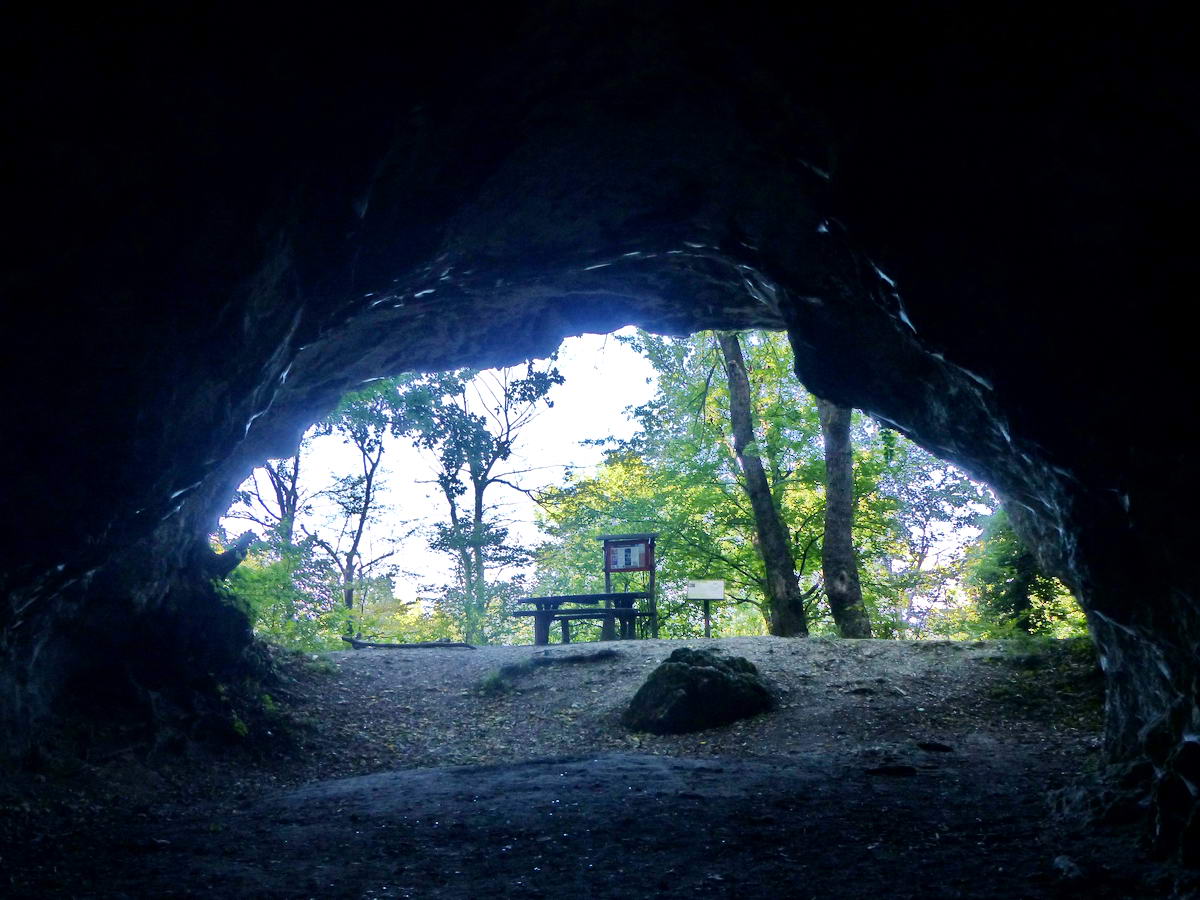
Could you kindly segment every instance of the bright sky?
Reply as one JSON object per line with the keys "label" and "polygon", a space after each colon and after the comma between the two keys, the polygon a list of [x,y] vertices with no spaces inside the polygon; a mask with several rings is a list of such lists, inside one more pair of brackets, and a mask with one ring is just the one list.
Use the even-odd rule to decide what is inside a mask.
{"label": "bright sky", "polygon": [[[609,436],[628,438],[636,430],[624,409],[643,404],[653,396],[654,371],[644,357],[607,335],[585,335],[568,339],[561,346],[557,365],[566,382],[552,389],[553,408],[541,407],[536,419],[525,429],[505,470],[534,468],[514,479],[526,489],[560,483],[567,466],[588,468],[600,463],[602,448],[580,445],[579,441]],[[415,599],[420,584],[446,582],[450,577],[449,562],[445,555],[429,550],[421,528],[445,517],[445,502],[435,484],[427,483],[435,476],[432,462],[405,439],[389,439],[383,462],[386,484],[381,499],[388,508],[382,525],[373,529],[375,551],[364,550],[364,559],[384,551],[380,539],[418,529],[397,554],[401,567],[411,573],[395,579],[397,596],[405,600]],[[302,477],[310,491],[319,490],[336,474],[357,471],[359,464],[357,451],[333,436],[313,440],[302,464]],[[485,499],[500,508],[500,517],[508,522],[517,543],[530,547],[541,538],[535,524],[535,504],[525,495],[495,484]],[[247,529],[245,520],[226,519],[223,523],[231,536]],[[632,328],[617,333],[632,333]]]}

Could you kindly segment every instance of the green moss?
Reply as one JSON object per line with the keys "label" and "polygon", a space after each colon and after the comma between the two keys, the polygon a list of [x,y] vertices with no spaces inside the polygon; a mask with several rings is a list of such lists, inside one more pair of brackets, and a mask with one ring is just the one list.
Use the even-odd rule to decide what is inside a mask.
{"label": "green moss", "polygon": [[482,679],[478,687],[478,692],[484,696],[498,696],[508,691],[510,687],[501,670],[492,671]]}
{"label": "green moss", "polygon": [[304,659],[305,665],[307,669],[311,674],[325,676],[336,674],[337,670],[337,666],[326,657],[316,654],[309,655],[305,654]]}

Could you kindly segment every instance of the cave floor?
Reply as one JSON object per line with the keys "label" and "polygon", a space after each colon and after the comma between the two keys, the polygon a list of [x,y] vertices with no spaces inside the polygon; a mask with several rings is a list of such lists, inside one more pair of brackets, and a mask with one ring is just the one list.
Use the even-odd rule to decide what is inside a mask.
{"label": "cave floor", "polygon": [[[1099,680],[1079,645],[807,640],[735,638],[709,641],[646,641],[562,646],[348,651],[314,659],[291,657],[266,713],[237,730],[248,732],[227,749],[192,747],[184,755],[122,747],[92,761],[11,774],[0,786],[0,890],[8,896],[139,897],[653,897],[1186,897],[1197,888],[1193,879],[1140,859],[1132,826],[1098,825],[1052,812],[1098,764]],[[779,709],[727,727],[681,736],[632,735],[618,724],[619,712],[644,678],[673,648],[713,646],[751,659],[779,690]]]}

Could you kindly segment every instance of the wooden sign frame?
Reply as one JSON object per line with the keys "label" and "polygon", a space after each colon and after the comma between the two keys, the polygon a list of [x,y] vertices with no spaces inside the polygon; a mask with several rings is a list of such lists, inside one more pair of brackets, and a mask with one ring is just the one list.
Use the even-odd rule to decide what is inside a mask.
{"label": "wooden sign frame", "polygon": [[[647,592],[649,605],[651,633],[654,638],[658,638],[658,621],[655,588],[655,544],[658,533],[637,533],[633,534],[618,534],[597,536],[603,545],[604,559],[605,592],[612,593],[612,575],[631,572],[648,572]],[[641,563],[636,566],[627,566],[613,567],[613,551],[631,547],[641,547]]]}

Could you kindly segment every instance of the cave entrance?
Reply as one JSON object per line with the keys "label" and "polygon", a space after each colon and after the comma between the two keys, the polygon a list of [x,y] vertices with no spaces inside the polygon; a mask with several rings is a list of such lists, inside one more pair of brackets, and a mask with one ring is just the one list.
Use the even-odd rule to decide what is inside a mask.
{"label": "cave entrance", "polygon": [[788,328],[803,383],[842,406],[865,409],[1002,490],[1018,528],[1084,596],[1108,676],[1108,748],[1152,798],[1159,849],[1197,847],[1197,575],[1173,488],[1193,479],[1189,329],[1179,326],[1195,273],[1187,232],[1173,227],[1194,209],[1194,127],[1185,119],[1195,68],[1187,31],[1117,10],[1081,20],[1010,13],[997,18],[960,3],[915,16],[906,3],[872,15],[799,5],[791,17],[743,4],[716,19],[649,2],[627,28],[604,5],[534,4],[525,17],[504,7],[483,18],[449,7],[399,29],[298,22],[298,39],[244,28],[233,66],[212,67],[215,28],[169,35],[115,21],[94,29],[18,28],[15,166],[27,184],[8,281],[28,322],[10,327],[7,462],[11,526],[4,542],[7,603],[0,615],[0,721],[3,743],[24,751],[70,676],[100,673],[138,683],[148,709],[207,690],[243,671],[246,629],[211,596],[208,532],[253,464],[290,453],[302,429],[365,379],[385,373],[505,365],[546,354],[564,336],[634,322],[668,335],[713,328]]}
{"label": "cave entrance", "polygon": [[[642,630],[682,639],[704,633],[704,605],[689,601],[686,586],[695,579],[720,579],[729,588],[713,609],[716,637],[764,634],[775,627],[756,530],[732,433],[729,377],[716,332],[674,339],[627,328],[613,334],[568,338],[553,356],[509,367],[374,379],[346,395],[332,413],[308,429],[295,454],[260,465],[240,487],[217,536],[225,545],[251,530],[258,543],[229,583],[252,610],[261,636],[302,650],[337,649],[343,635],[370,642],[531,643],[529,621],[513,614],[520,597],[588,593],[611,589],[598,582],[588,541],[598,534],[635,530],[662,532],[661,614]],[[1083,619],[1066,588],[1038,571],[1014,537],[990,490],[866,415],[856,412],[847,428],[854,458],[853,543],[871,634],[887,638],[984,637],[1020,632],[1083,634]],[[838,634],[824,587],[826,462],[818,402],[795,378],[789,340],[779,331],[742,333],[757,435],[771,492],[790,540],[788,561],[803,592],[804,617],[813,635]],[[600,622],[582,621],[576,640],[598,638]]]}

